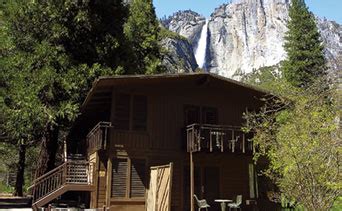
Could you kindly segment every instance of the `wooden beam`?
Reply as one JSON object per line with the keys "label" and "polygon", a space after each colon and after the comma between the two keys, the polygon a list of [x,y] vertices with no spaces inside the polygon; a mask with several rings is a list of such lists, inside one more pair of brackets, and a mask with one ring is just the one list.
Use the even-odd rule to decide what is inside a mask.
{"label": "wooden beam", "polygon": [[105,203],[106,207],[110,207],[110,203],[112,188],[111,179],[112,181],[112,158],[110,157],[108,157],[107,164],[107,170],[106,174],[107,178],[106,185],[107,185],[106,190],[106,201]]}
{"label": "wooden beam", "polygon": [[190,207],[191,211],[194,211],[194,168],[193,157],[193,153],[194,152],[190,151]]}

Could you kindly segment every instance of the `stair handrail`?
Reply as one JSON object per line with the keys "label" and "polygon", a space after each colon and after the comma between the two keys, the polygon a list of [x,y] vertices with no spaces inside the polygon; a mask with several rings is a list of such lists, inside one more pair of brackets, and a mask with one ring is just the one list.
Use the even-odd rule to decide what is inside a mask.
{"label": "stair handrail", "polygon": [[48,175],[49,177],[49,175],[59,171],[59,169],[64,168],[65,168],[67,164],[70,161],[67,161],[65,162],[59,166],[53,169],[46,173],[35,179],[34,180],[32,185],[28,187],[28,190],[31,190],[32,188],[40,183],[40,179],[41,180],[45,178],[45,180]]}
{"label": "stair handrail", "polygon": [[[34,180],[34,183],[28,188],[31,190],[33,201],[36,201],[48,194],[68,184],[73,184],[74,182],[68,180],[68,178],[72,180],[73,176],[73,165],[82,164],[86,164],[85,170],[87,170],[87,180],[86,184],[91,185],[92,183],[92,171],[93,171],[91,163],[85,160],[69,160],[52,170]],[[70,165],[71,169],[68,169]],[[76,178],[76,180],[80,178]]]}

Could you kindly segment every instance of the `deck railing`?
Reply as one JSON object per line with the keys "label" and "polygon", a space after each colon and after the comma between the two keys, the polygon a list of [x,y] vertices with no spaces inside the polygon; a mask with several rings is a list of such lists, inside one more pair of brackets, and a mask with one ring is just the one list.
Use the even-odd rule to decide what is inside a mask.
{"label": "deck railing", "polygon": [[32,192],[33,202],[34,202],[52,193],[65,185],[93,185],[93,170],[94,172],[93,163],[86,161],[78,160],[76,161],[68,161],[56,168],[43,175],[35,180],[33,184],[30,188]]}
{"label": "deck railing", "polygon": [[234,126],[221,125],[199,124],[194,124],[187,126],[187,152],[194,152],[207,151],[211,152],[215,151],[224,152],[238,153],[242,153],[253,154],[254,150],[252,139],[253,135],[252,133],[244,133],[240,127]]}
{"label": "deck railing", "polygon": [[88,154],[89,154],[102,149],[106,149],[107,142],[108,136],[108,128],[112,127],[110,122],[99,122],[88,134],[86,138],[87,148],[87,150]]}

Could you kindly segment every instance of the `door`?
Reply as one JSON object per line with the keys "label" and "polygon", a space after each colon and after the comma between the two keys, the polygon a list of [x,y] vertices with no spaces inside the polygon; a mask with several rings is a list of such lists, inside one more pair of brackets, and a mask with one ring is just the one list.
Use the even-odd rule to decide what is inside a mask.
{"label": "door", "polygon": [[146,202],[146,211],[170,211],[171,209],[171,200],[172,180],[173,164],[171,163],[168,165],[158,166],[154,166],[150,168],[150,181],[149,188],[147,193]]}
{"label": "door", "polygon": [[[194,171],[194,191],[199,199],[206,199],[208,203],[211,207],[210,210],[219,210],[219,204],[213,201],[216,199],[220,198],[220,174],[219,167],[211,166],[195,166]],[[184,167],[183,193],[184,203],[183,208],[184,206],[184,211],[190,211],[190,170],[188,166]]]}
{"label": "door", "polygon": [[214,200],[219,198],[220,196],[220,192],[219,188],[220,180],[219,168],[218,167],[208,166],[203,168],[203,177],[204,175],[203,184],[203,196],[211,206],[212,208],[213,206],[214,210],[219,210],[219,204],[214,201]]}

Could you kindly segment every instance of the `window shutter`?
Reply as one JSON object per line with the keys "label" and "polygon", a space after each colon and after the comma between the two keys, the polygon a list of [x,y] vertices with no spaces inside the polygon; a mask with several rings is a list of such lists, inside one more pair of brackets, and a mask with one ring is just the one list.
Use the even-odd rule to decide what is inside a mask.
{"label": "window shutter", "polygon": [[207,124],[217,124],[218,121],[217,110],[216,108],[208,107],[203,107],[202,110],[202,123]]}
{"label": "window shutter", "polygon": [[112,186],[111,193],[112,197],[125,197],[126,195],[126,187],[127,181],[126,183],[127,175],[127,168],[128,164],[127,159],[114,159],[112,165]]}
{"label": "window shutter", "polygon": [[131,192],[131,197],[144,197],[145,195],[145,171],[145,160],[132,159],[131,164],[131,187],[130,194]]}
{"label": "window shutter", "polygon": [[145,131],[147,127],[147,97],[145,96],[134,96],[133,99],[133,130],[138,130]]}
{"label": "window shutter", "polygon": [[184,109],[185,111],[185,126],[187,126],[196,123],[200,123],[200,108],[199,106],[187,105],[186,105]]}
{"label": "window shutter", "polygon": [[130,110],[130,95],[126,94],[117,94],[115,98],[115,121],[114,125],[115,129],[129,130],[129,126]]}

